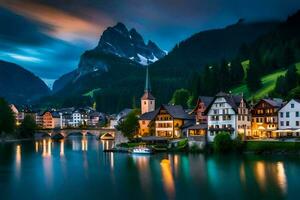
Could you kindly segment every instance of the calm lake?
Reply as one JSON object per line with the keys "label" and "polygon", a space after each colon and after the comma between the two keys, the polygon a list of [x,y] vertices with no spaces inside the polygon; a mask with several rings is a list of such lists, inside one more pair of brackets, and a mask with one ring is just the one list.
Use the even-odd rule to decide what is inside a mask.
{"label": "calm lake", "polygon": [[137,156],[119,153],[103,153],[103,149],[110,148],[113,142],[99,141],[92,137],[77,137],[55,142],[48,140],[0,144],[0,199],[41,199],[46,200],[65,199],[300,199],[300,156],[289,157],[285,156],[262,157],[253,155],[235,156],[220,156],[197,154],[157,154],[150,156]]}

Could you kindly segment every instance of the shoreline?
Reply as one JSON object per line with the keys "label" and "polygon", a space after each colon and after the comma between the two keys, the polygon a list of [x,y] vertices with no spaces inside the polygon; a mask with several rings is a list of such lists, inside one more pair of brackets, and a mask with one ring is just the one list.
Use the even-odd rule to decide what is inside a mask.
{"label": "shoreline", "polygon": [[24,138],[20,139],[0,139],[0,143],[9,143],[20,142],[27,141],[36,140],[33,138]]}
{"label": "shoreline", "polygon": [[[247,147],[244,147],[246,148],[240,151],[242,152],[238,152],[234,151],[228,153],[231,154],[231,153],[236,154],[247,155],[251,155],[276,156],[292,155],[299,156],[300,154],[300,149],[296,148],[285,149],[277,148],[279,147],[272,149],[260,149],[262,148],[256,149],[247,149]],[[180,150],[167,149],[162,151],[156,151],[156,153],[163,153],[161,152],[168,153],[180,153],[199,154],[217,154],[224,155],[227,153],[214,153],[210,151],[202,150],[195,151],[191,149],[187,148],[184,148]],[[4,144],[21,142],[32,141],[38,141],[46,138],[13,138],[7,139],[1,138],[0,140],[0,144]],[[120,148],[115,148],[103,150],[104,153],[112,152],[116,153],[120,153],[129,152],[130,148],[118,147]],[[280,142],[283,143],[292,143],[289,141],[285,141],[287,142]]]}

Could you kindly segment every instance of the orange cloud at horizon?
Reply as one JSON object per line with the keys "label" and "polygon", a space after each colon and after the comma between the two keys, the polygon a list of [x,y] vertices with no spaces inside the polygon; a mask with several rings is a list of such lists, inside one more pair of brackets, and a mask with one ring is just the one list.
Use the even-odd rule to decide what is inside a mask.
{"label": "orange cloud at horizon", "polygon": [[33,3],[12,1],[8,1],[5,3],[1,3],[0,5],[18,14],[45,25],[49,26],[49,29],[45,30],[41,30],[45,33],[51,36],[65,41],[72,42],[79,40],[87,41],[91,42],[99,38],[101,32],[104,31],[107,26],[112,24],[114,21],[102,13],[96,12],[92,10],[88,10],[86,11],[89,15],[94,12],[96,17],[100,22],[98,23],[81,18],[77,16],[72,15],[64,11],[50,6],[44,5],[37,3]]}

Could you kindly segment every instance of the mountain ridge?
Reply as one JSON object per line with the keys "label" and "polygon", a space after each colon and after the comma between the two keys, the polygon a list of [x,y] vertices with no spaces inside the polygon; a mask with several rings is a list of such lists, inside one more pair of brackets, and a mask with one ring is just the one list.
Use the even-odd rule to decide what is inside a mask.
{"label": "mountain ridge", "polygon": [[50,90],[46,84],[38,77],[31,72],[20,66],[14,63],[8,62],[0,59],[0,72],[1,70],[0,79],[0,94],[7,100],[11,103],[20,104],[27,104],[32,102],[42,97],[50,94]]}

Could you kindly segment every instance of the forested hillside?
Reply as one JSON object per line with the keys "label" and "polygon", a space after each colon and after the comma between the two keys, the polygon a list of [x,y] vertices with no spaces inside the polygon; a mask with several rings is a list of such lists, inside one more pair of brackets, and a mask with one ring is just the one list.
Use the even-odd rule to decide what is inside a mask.
{"label": "forested hillside", "polygon": [[[149,65],[149,69],[153,92],[157,100],[157,105],[169,102],[174,92],[180,88],[189,88],[194,87],[200,92],[196,74],[200,74],[207,69],[206,64],[217,63],[223,58],[230,59],[234,58],[240,47],[244,44],[250,44],[260,36],[276,28],[279,23],[273,22],[247,23],[241,21],[225,28],[208,31],[198,33],[177,45],[168,55],[153,64]],[[77,78],[73,76],[61,91],[44,100],[50,104],[54,104],[58,106],[67,106],[83,104],[89,104],[96,102],[98,110],[109,112],[117,112],[125,107],[131,107],[135,105],[139,105],[140,98],[143,92],[145,73],[145,68],[138,63],[126,58],[121,58],[115,55],[93,51],[87,51],[81,57],[88,61],[94,61],[91,63],[101,63],[102,68],[98,68],[94,71],[87,74],[82,74]],[[230,79],[235,79],[240,74],[242,69],[236,63],[232,63],[234,69],[230,75]],[[220,88],[211,89],[211,95],[216,90]],[[220,76],[212,75],[214,79]]]}

